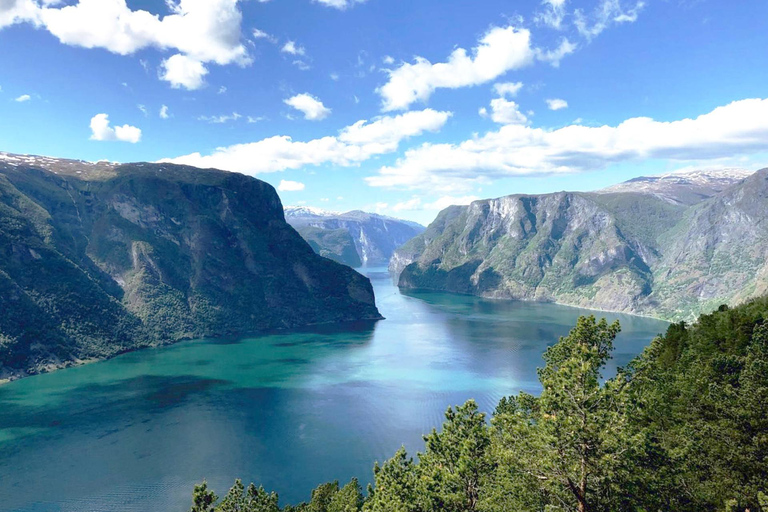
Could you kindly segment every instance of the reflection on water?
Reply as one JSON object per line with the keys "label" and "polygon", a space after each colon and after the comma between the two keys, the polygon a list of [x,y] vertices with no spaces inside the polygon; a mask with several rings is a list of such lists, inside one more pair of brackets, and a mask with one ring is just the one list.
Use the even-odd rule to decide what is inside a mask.
{"label": "reflection on water", "polygon": [[[238,476],[278,491],[285,503],[308,499],[310,490],[320,482],[357,476],[363,483],[370,480],[373,461],[388,458],[402,444],[414,452],[421,447],[421,435],[441,423],[445,407],[474,397],[483,409],[491,412],[500,397],[522,390],[537,392],[536,372],[544,348],[568,332],[579,315],[592,312],[554,305],[482,300],[472,297],[432,293],[400,294],[384,270],[368,270],[385,321],[332,326],[246,339],[202,340],[127,354],[113,360],[26,379],[0,387],[0,511],[182,511],[188,508],[192,485],[204,478],[222,494]],[[623,329],[609,373],[630,361],[666,323],[626,315],[606,314],[621,321]]]}

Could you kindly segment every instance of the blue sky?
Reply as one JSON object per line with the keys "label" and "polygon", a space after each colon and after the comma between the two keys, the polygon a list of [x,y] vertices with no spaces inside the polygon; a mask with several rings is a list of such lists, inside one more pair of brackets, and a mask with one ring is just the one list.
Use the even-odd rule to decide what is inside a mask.
{"label": "blue sky", "polygon": [[640,175],[703,167],[760,168],[768,163],[768,3],[761,0],[726,2],[711,0],[267,0],[5,0],[0,7],[0,151],[119,162],[167,160],[243,172],[278,186],[284,204],[304,204],[335,210],[363,209],[428,223],[442,207],[484,197],[563,190],[593,190]]}

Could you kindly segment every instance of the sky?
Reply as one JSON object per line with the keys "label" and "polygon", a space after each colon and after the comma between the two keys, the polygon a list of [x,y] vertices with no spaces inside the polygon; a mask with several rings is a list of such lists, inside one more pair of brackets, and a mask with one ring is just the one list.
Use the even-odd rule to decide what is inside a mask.
{"label": "sky", "polygon": [[638,176],[688,169],[736,167],[756,170],[768,164],[768,2],[759,0],[295,0],[0,0],[0,151],[89,160],[172,162],[246,173],[275,185],[285,205],[307,205],[338,211],[362,209],[428,224],[443,207],[511,194],[598,189]]}

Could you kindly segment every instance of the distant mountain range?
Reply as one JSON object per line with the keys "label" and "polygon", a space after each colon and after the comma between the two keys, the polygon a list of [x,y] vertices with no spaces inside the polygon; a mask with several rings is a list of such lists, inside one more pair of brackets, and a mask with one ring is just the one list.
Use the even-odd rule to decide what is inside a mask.
{"label": "distant mountain range", "polygon": [[256,179],[235,173],[164,164],[139,163],[122,165],[106,162],[93,163],[0,153],[0,380],[115,355],[142,347],[199,337],[243,334],[310,324],[379,318],[370,281],[352,269],[317,256],[306,242],[285,222],[282,205],[273,186]]}
{"label": "distant mountain range", "polygon": [[352,211],[344,213],[333,212],[307,206],[289,206],[285,208],[285,218],[308,242],[318,254],[353,267],[383,265],[387,265],[396,249],[426,229],[417,223],[362,211]]}
{"label": "distant mountain range", "polygon": [[598,193],[608,193],[635,192],[653,195],[674,204],[693,205],[711,197],[740,182],[750,176],[754,172],[742,169],[721,169],[717,170],[699,170],[669,173],[661,175],[635,178],[623,183],[598,191]]}
{"label": "distant mountain range", "polygon": [[667,319],[687,319],[725,303],[733,304],[768,292],[768,168],[754,173],[737,169],[700,171],[639,178],[593,193],[563,192],[539,195],[517,195],[477,201],[467,206],[453,206],[442,211],[428,229],[395,252],[390,265],[402,288],[438,290],[501,298],[547,301],[600,309],[656,316]]}

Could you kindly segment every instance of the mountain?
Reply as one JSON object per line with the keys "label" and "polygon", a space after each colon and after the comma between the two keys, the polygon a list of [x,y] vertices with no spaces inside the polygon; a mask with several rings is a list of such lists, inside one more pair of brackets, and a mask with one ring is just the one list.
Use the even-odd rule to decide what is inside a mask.
{"label": "mountain", "polygon": [[[290,206],[285,208],[286,220],[312,244],[317,244],[316,252],[351,266],[370,265],[387,265],[395,250],[420,233],[424,231],[424,227],[416,223],[386,216],[358,211],[343,213],[330,212],[315,208]],[[341,252],[348,242],[338,230],[346,231],[357,252],[357,259],[349,255],[343,257]],[[317,230],[334,232],[332,236],[322,236]]]}
{"label": "mountain", "polygon": [[363,264],[358,253],[354,240],[347,229],[342,228],[336,229],[325,229],[307,225],[302,226],[298,224],[295,228],[298,232],[317,254],[353,268],[361,267]]}
{"label": "mountain", "polygon": [[672,203],[677,204],[692,205],[709,198],[742,181],[751,175],[752,171],[731,168],[733,169],[681,171],[654,176],[640,177],[628,181],[602,190],[597,193],[608,193],[635,192],[653,195]]}
{"label": "mountain", "polygon": [[134,349],[191,338],[230,335],[313,324],[379,318],[370,281],[352,269],[317,256],[312,249],[285,221],[279,196],[269,184],[240,174],[165,164],[134,163],[122,165],[0,154],[0,369],[3,379],[111,356]]}
{"label": "mountain", "polygon": [[[740,179],[728,170],[727,177],[700,179],[700,175],[684,176],[671,185],[663,180],[641,179],[598,193],[559,193],[539,195],[516,195],[474,202],[468,206],[455,206],[442,211],[426,231],[397,250],[389,265],[401,288],[437,290],[499,298],[548,301],[584,307],[656,316],[667,319],[688,318],[726,302],[740,302],[768,291],[768,168]],[[718,192],[717,179],[733,181]]]}

